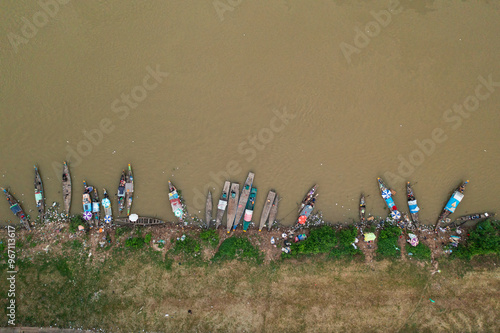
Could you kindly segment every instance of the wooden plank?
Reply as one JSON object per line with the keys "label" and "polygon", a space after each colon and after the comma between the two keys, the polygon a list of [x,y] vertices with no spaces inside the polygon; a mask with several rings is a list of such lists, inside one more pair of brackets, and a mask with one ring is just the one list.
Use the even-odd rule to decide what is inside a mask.
{"label": "wooden plank", "polygon": [[232,183],[231,188],[231,190],[229,194],[228,206],[227,217],[227,232],[229,233],[234,222],[236,211],[239,195],[239,184],[237,183]]}
{"label": "wooden plank", "polygon": [[243,216],[245,209],[250,193],[255,174],[251,172],[249,172],[241,193],[239,200],[237,209],[233,226],[233,229],[236,229],[239,223]]}
{"label": "wooden plank", "polygon": [[226,210],[230,187],[230,182],[226,180],[219,200],[218,207],[218,209],[216,219],[216,224],[215,228],[217,229],[221,223],[224,213]]}
{"label": "wooden plank", "polygon": [[72,191],[72,186],[70,173],[69,168],[67,164],[67,162],[64,162],[63,168],[62,181],[62,191],[63,195],[64,209],[66,213],[66,215],[69,215],[71,203]]}
{"label": "wooden plank", "polygon": [[274,199],[276,195],[276,193],[271,190],[268,194],[261,216],[259,227],[259,231],[261,231],[265,224],[269,216],[271,208],[274,202]]}
{"label": "wooden plank", "polygon": [[278,195],[276,194],[273,205],[272,205],[269,217],[268,226],[268,230],[270,231],[275,220],[277,215],[279,199]]}
{"label": "wooden plank", "polygon": [[210,191],[209,191],[207,196],[206,209],[206,220],[207,228],[209,228],[212,217],[212,212],[213,204],[212,195]]}

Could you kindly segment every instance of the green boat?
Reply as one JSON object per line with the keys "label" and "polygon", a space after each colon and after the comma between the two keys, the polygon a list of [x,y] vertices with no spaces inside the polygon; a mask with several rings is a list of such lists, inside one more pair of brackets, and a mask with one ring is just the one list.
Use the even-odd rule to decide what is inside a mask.
{"label": "green boat", "polygon": [[244,215],[243,230],[245,232],[246,232],[252,220],[255,203],[255,200],[257,192],[257,188],[252,187],[246,207]]}

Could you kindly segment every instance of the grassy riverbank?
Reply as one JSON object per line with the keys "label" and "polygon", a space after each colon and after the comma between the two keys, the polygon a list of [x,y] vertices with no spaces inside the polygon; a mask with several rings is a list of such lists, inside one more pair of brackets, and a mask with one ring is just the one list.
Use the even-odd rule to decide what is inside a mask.
{"label": "grassy riverbank", "polygon": [[[423,252],[422,260],[416,260],[404,251],[398,259],[372,260],[363,247],[365,255],[344,250],[353,235],[352,229],[340,229],[333,233],[322,227],[302,246],[303,254],[289,258],[280,258],[280,249],[270,246],[268,233],[249,232],[231,236],[221,233],[171,228],[137,229],[121,228],[109,231],[107,243],[104,233],[74,234],[55,225],[55,230],[44,230],[45,240],[35,235],[24,234],[19,237],[17,266],[19,271],[16,282],[17,323],[28,326],[46,326],[96,328],[114,332],[161,331],[245,331],[249,332],[360,331],[498,331],[500,318],[500,272],[498,255],[476,256],[471,261],[439,257],[439,272]],[[6,307],[6,282],[3,278],[0,283],[2,309]],[[176,239],[186,234],[184,242]],[[3,316],[1,325],[7,325]]]}

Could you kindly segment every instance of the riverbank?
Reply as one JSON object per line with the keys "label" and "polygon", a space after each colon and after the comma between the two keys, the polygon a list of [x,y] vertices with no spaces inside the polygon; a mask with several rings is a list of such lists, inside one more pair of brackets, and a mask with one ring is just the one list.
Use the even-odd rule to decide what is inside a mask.
{"label": "riverbank", "polygon": [[[113,227],[103,231],[71,232],[68,223],[56,221],[38,227],[30,233],[23,230],[16,231],[17,305],[17,324],[22,325],[93,329],[108,331],[285,331],[438,331],[494,331],[498,329],[500,291],[498,257],[477,258],[471,261],[451,260],[443,252],[455,230],[436,233],[425,230],[418,232],[421,240],[431,251],[431,260],[417,260],[406,252],[404,234],[395,238],[401,251],[398,260],[382,260],[377,248],[378,242],[363,243],[361,231],[357,229],[358,247],[363,252],[334,259],[328,252],[282,259],[281,246],[274,247],[269,240],[273,236],[278,243],[284,230],[236,232],[232,233],[171,225],[143,228]],[[314,232],[331,229],[336,236],[348,228],[324,226],[305,231],[310,237],[302,243],[321,247],[329,244],[314,244]],[[369,230],[380,236],[382,228],[374,226]],[[241,240],[235,248],[228,244],[235,239]],[[237,260],[226,260],[232,250]],[[6,232],[1,230],[0,238],[5,244]],[[464,242],[469,230],[461,229]],[[1,290],[5,290],[6,282],[4,278],[0,283]],[[6,298],[2,298],[2,307],[6,306]],[[219,255],[225,251],[226,257]]]}

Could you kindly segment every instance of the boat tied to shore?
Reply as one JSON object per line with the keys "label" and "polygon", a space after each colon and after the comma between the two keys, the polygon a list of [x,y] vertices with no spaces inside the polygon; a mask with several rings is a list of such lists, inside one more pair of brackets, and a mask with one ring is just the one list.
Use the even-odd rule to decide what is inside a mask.
{"label": "boat tied to shore", "polygon": [[98,193],[97,188],[94,187],[92,193],[92,211],[93,215],[94,223],[96,227],[99,225],[100,219],[100,202]]}
{"label": "boat tied to shore", "polygon": [[38,212],[40,220],[41,221],[43,222],[45,213],[45,200],[44,196],[43,185],[39,171],[36,165],[34,166],[35,174],[34,183],[35,195],[35,199]]}
{"label": "boat tied to shore", "polygon": [[409,181],[407,183],[406,187],[407,191],[407,200],[410,213],[412,221],[414,225],[414,226],[418,226],[419,222],[419,211],[420,209],[417,204],[417,200],[416,199],[412,188]]}
{"label": "boat tied to shore", "polygon": [[269,217],[272,206],[273,205],[276,194],[275,192],[271,190],[268,194],[261,216],[259,226],[259,231],[261,231]]}
{"label": "boat tied to shore", "polygon": [[217,229],[221,223],[225,212],[227,207],[229,191],[230,189],[230,183],[229,181],[225,181],[223,188],[217,207],[217,212],[215,229]]}
{"label": "boat tied to shore", "polygon": [[71,205],[72,193],[72,186],[70,173],[68,165],[66,161],[63,163],[62,182],[62,189],[63,199],[64,209],[67,216],[69,215]]}
{"label": "boat tied to shore", "polygon": [[318,194],[315,193],[318,185],[314,185],[312,189],[307,193],[302,202],[300,206],[302,209],[300,210],[298,219],[296,223],[297,227],[298,227],[305,224],[312,212],[314,208],[316,200],[316,198]]}
{"label": "boat tied to shore", "polygon": [[278,210],[278,206],[279,200],[278,194],[277,193],[275,197],[270,211],[268,223],[268,231],[270,231],[275,221],[277,214]]}
{"label": "boat tied to shore", "polygon": [[125,190],[126,184],[126,175],[125,170],[122,170],[122,172],[119,183],[117,195],[118,199],[119,216],[122,212],[124,210],[125,204],[125,198],[126,194]]}
{"label": "boat tied to shore", "polygon": [[394,191],[390,190],[385,184],[382,178],[377,178],[381,195],[384,200],[390,211],[390,214],[393,219],[397,221],[401,219],[401,214],[398,210],[392,197]]}
{"label": "boat tied to shore", "polygon": [[237,183],[232,183],[231,185],[228,202],[227,215],[227,233],[229,233],[233,225],[236,213],[237,205],[238,205],[239,193],[239,184]]}
{"label": "boat tied to shore", "polygon": [[125,199],[127,207],[127,216],[129,216],[130,215],[133,198],[134,186],[134,182],[132,170],[130,164],[128,164],[128,173],[127,175],[125,187],[126,197]]}
{"label": "boat tied to shore", "polygon": [[205,210],[206,215],[205,217],[206,221],[207,229],[208,227],[209,229],[212,218],[213,201],[212,196],[212,195],[210,191],[208,191],[207,199],[206,204],[206,212]]}
{"label": "boat tied to shore", "polygon": [[104,212],[104,222],[107,223],[111,223],[112,221],[112,213],[111,202],[109,198],[109,196],[105,188],[103,190],[103,198],[101,202]]}
{"label": "boat tied to shore", "polygon": [[366,205],[365,198],[364,194],[361,194],[359,208],[359,212],[360,222],[362,223],[366,222],[365,221]]}
{"label": "boat tied to shore", "polygon": [[256,197],[257,192],[257,188],[253,187],[252,187],[247,204],[245,210],[243,221],[243,231],[246,232],[252,220]]}
{"label": "boat tied to shore", "polygon": [[235,219],[233,225],[233,229],[234,231],[237,227],[243,216],[249,197],[255,175],[251,172],[249,172],[240,195],[236,212]]}
{"label": "boat tied to shore", "polygon": [[157,218],[149,217],[140,217],[136,214],[131,214],[127,217],[120,217],[116,219],[115,220],[115,224],[124,225],[150,226],[156,225],[165,224],[165,221],[162,220]]}
{"label": "boat tied to shore", "polygon": [[93,189],[92,187],[88,186],[87,185],[85,179],[83,182],[84,187],[84,191],[82,200],[83,206],[83,217],[85,221],[90,221],[92,218],[92,207],[91,196],[90,196]]}
{"label": "boat tied to shore", "polygon": [[31,227],[28,218],[24,212],[22,208],[16,199],[4,188],[0,188],[4,193],[9,204],[9,207],[13,214],[17,216],[20,219],[21,225],[29,231],[31,230]]}
{"label": "boat tied to shore", "polygon": [[455,212],[456,209],[462,200],[464,196],[464,191],[466,186],[469,182],[469,180],[467,180],[459,186],[452,194],[450,198],[445,206],[436,223],[435,230],[437,230],[440,225],[440,224],[448,222],[445,220],[449,217],[448,216]]}
{"label": "boat tied to shore", "polygon": [[496,214],[492,213],[487,212],[483,213],[479,213],[463,216],[457,219],[451,223],[447,225],[446,226],[446,227],[450,227],[455,228],[453,227],[458,227],[469,221],[478,220],[482,220],[493,217]]}
{"label": "boat tied to shore", "polygon": [[168,181],[169,191],[169,201],[171,205],[172,210],[175,216],[182,222],[185,214],[183,208],[183,206],[181,202],[180,197],[176,188],[171,182],[172,181]]}

